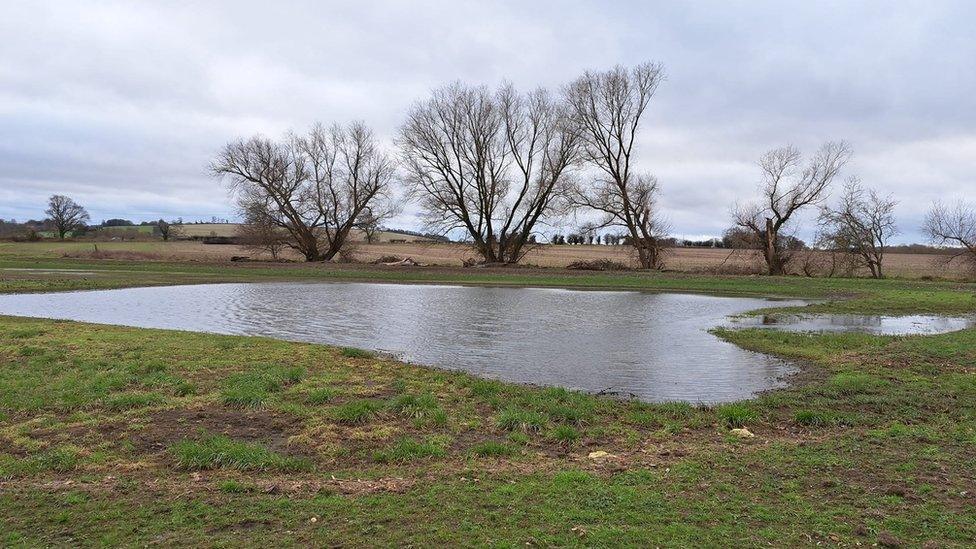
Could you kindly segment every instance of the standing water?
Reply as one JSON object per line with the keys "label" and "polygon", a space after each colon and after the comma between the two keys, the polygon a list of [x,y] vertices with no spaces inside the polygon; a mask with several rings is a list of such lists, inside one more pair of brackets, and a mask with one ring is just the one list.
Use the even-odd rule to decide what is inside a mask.
{"label": "standing water", "polygon": [[392,353],[402,360],[451,369],[502,380],[632,396],[648,401],[721,402],[747,398],[760,391],[780,386],[793,367],[782,360],[742,349],[707,332],[723,323],[728,316],[771,305],[797,305],[801,302],[774,302],[769,299],[647,292],[349,283],[299,283],[291,282],[194,285],[44,294],[0,295],[0,314],[66,319],[99,323],[253,336],[364,348]]}

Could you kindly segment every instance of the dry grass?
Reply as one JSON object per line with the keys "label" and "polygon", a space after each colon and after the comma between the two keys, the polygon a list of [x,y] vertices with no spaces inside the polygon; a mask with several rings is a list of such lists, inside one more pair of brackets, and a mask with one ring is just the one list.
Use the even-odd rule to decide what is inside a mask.
{"label": "dry grass", "polygon": [[[763,264],[758,252],[749,250],[732,251],[723,249],[695,248],[678,248],[672,250],[666,261],[666,269],[674,271],[734,274],[750,274],[763,272]],[[362,261],[371,261],[384,256],[410,257],[419,262],[442,265],[460,265],[463,260],[476,256],[469,246],[458,244],[394,244],[385,243],[359,246],[357,258]],[[574,262],[591,262],[605,259],[626,264],[634,264],[628,247],[621,246],[585,245],[567,245],[555,246],[543,245],[529,252],[522,263],[528,265],[563,268]],[[943,256],[928,254],[888,254],[886,267],[890,276],[910,278],[931,277],[935,278],[962,277],[966,274],[959,266],[951,269],[945,269]]]}
{"label": "dry grass", "polygon": [[[255,259],[271,259],[234,245],[209,245],[198,242],[181,241],[173,242],[102,242],[95,244],[88,242],[70,242],[0,243],[0,255],[42,257],[66,257],[86,259],[150,260],[211,262],[228,260],[233,256],[249,256]],[[672,250],[666,261],[666,269],[685,272],[733,274],[753,274],[762,272],[762,263],[757,251],[741,250],[731,254],[729,250],[700,248],[678,248]],[[461,244],[437,243],[381,243],[371,244],[357,243],[354,250],[355,260],[369,262],[388,256],[409,257],[420,263],[450,266],[460,266],[465,259],[477,257],[469,246]],[[563,268],[574,262],[590,262],[604,260],[633,265],[629,247],[623,246],[583,245],[540,245],[528,253],[523,261],[524,265]],[[886,256],[886,269],[889,276],[908,278],[964,278],[967,273],[960,263],[946,269],[943,256],[928,254],[893,254]],[[297,254],[285,252],[284,259],[296,261],[302,260]]]}

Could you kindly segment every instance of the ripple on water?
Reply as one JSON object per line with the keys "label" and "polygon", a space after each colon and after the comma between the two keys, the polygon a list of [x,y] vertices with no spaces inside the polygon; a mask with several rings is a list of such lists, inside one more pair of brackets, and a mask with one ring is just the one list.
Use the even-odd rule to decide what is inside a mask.
{"label": "ripple on water", "polygon": [[481,376],[522,383],[559,386],[593,392],[607,391],[653,401],[723,402],[747,398],[763,390],[780,386],[795,367],[785,361],[739,348],[707,332],[731,316],[772,305],[800,305],[804,302],[691,294],[419,285],[290,282],[177,286],[50,294],[0,295],[0,313],[146,327],[274,337],[280,339],[356,347],[395,353],[406,361],[465,371]]}

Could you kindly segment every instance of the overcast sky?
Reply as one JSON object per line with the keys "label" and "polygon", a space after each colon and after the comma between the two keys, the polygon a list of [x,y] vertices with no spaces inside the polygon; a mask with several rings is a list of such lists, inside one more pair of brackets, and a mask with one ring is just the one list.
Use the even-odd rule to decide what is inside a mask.
{"label": "overcast sky", "polygon": [[[236,137],[258,133],[277,137],[290,128],[303,130],[313,122],[366,120],[389,145],[408,106],[433,88],[457,79],[494,85],[506,78],[522,89],[542,85],[556,89],[583,71],[652,60],[664,63],[668,76],[651,105],[639,142],[639,168],[659,176],[665,213],[677,234],[718,234],[729,225],[729,205],[754,194],[759,174],[754,161],[767,149],[792,143],[808,154],[826,139],[848,139],[856,153],[847,173],[898,197],[902,241],[920,240],[918,222],[932,201],[976,196],[976,2],[927,0],[919,2],[672,2],[260,2],[6,2],[0,16],[0,218],[40,218],[50,193],[68,194],[87,207],[95,221],[117,216],[133,219],[234,217],[225,186],[206,175],[206,164],[222,144]],[[412,208],[391,225],[420,228]]]}

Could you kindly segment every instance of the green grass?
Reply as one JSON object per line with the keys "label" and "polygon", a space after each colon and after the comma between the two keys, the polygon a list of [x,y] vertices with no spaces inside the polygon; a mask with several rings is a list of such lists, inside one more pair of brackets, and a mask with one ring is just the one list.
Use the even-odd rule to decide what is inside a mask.
{"label": "green grass", "polygon": [[170,450],[177,465],[180,469],[193,470],[220,469],[224,468],[248,471],[280,471],[285,472],[307,470],[311,464],[304,460],[283,456],[258,445],[233,440],[224,436],[211,436],[200,440],[184,440],[173,445]]}
{"label": "green grass", "polygon": [[441,426],[447,424],[447,414],[440,406],[435,396],[429,393],[419,395],[409,394],[402,394],[395,397],[389,403],[390,409],[403,416],[415,420],[415,425],[431,424]]}
{"label": "green grass", "polygon": [[309,390],[304,395],[304,399],[308,404],[317,405],[327,403],[334,400],[340,393],[338,390],[330,387],[322,387]]}
{"label": "green grass", "polygon": [[822,427],[830,425],[836,422],[834,415],[829,412],[823,411],[803,410],[799,410],[794,413],[794,418],[795,422],[801,425],[815,427]]}
{"label": "green grass", "polygon": [[576,428],[570,425],[556,425],[551,432],[551,437],[558,442],[565,444],[569,444],[578,441],[581,437],[580,431]]}
{"label": "green grass", "polygon": [[301,380],[305,373],[303,368],[269,366],[256,368],[252,371],[229,376],[226,380],[221,394],[221,398],[224,404],[243,408],[263,406],[273,395],[281,391],[283,387],[296,383]]}
{"label": "green grass", "polygon": [[716,413],[722,424],[729,428],[740,428],[744,427],[749,423],[757,419],[757,415],[752,406],[747,403],[731,403],[720,406],[716,408]]}
{"label": "green grass", "polygon": [[27,475],[35,475],[46,472],[66,473],[75,470],[82,460],[81,452],[79,448],[73,445],[65,445],[45,450],[21,459],[17,459],[9,455],[0,454],[0,479],[7,479]]}
{"label": "green grass", "polygon": [[361,358],[366,359],[374,357],[374,353],[366,350],[350,347],[342,347],[340,351],[342,356],[349,358]]}
{"label": "green grass", "polygon": [[165,396],[152,392],[134,392],[132,393],[123,393],[110,396],[105,401],[105,406],[112,410],[123,410],[158,405],[165,401]]}
{"label": "green grass", "polygon": [[356,400],[339,405],[332,409],[332,416],[337,422],[345,424],[361,424],[365,423],[378,414],[384,407],[382,403],[374,400]]}
{"label": "green grass", "polygon": [[508,407],[501,411],[496,420],[496,423],[499,428],[510,431],[534,432],[538,432],[542,430],[546,423],[546,419],[544,415],[538,412],[511,407]]}
{"label": "green grass", "polygon": [[400,463],[436,457],[441,457],[445,455],[445,441],[431,437],[429,440],[420,441],[410,438],[401,439],[386,449],[378,451],[374,455],[374,459],[380,463]]}
{"label": "green grass", "polygon": [[[782,333],[766,330],[716,330],[715,334],[747,349],[801,360],[794,385],[742,402],[704,408],[683,403],[648,404],[600,398],[561,389],[526,387],[347,353],[337,348],[269,340],[0,317],[0,544],[16,546],[113,545],[267,545],[502,546],[873,546],[884,533],[908,545],[968,546],[976,536],[976,515],[970,512],[976,436],[976,330],[922,337]],[[0,266],[92,267],[99,273],[88,278],[0,271],[1,291],[34,291],[226,280],[376,280],[700,291],[826,298],[817,310],[962,313],[974,311],[975,286],[944,282],[743,278],[644,273],[566,275],[526,269],[470,273],[300,265],[276,267],[116,261],[95,262],[1,255]],[[757,437],[741,442],[727,435],[727,428],[746,425]],[[609,461],[587,458],[595,449],[614,455]]]}

